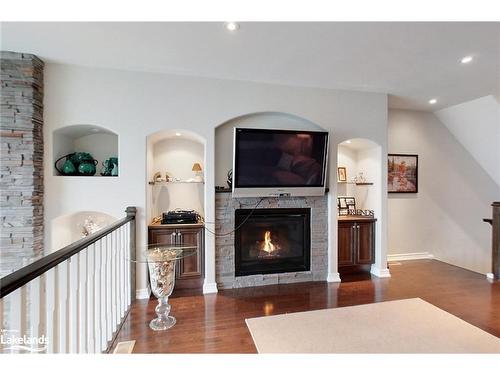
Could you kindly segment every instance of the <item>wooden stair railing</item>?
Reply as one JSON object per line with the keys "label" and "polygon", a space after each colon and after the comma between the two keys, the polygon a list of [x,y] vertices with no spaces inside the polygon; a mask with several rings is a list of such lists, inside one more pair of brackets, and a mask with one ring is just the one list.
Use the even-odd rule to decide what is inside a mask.
{"label": "wooden stair railing", "polygon": [[126,207],[126,217],[92,234],[42,258],[0,279],[0,334],[4,335],[3,340],[27,337],[34,339],[32,343],[16,342],[14,346],[9,342],[0,346],[0,352],[89,353],[98,353],[105,352],[111,344],[119,326],[127,314],[135,295],[135,268],[131,262],[135,259],[136,207]]}
{"label": "wooden stair railing", "polygon": [[491,219],[483,219],[483,221],[491,224],[492,228],[492,271],[494,279],[500,279],[500,202],[492,202],[493,211]]}

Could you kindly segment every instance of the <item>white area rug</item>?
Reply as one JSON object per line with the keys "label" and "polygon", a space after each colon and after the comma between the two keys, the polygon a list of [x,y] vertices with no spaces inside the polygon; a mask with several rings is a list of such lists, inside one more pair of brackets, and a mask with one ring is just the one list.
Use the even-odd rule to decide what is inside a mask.
{"label": "white area rug", "polygon": [[346,307],[247,319],[246,322],[259,353],[500,353],[500,339],[418,298]]}

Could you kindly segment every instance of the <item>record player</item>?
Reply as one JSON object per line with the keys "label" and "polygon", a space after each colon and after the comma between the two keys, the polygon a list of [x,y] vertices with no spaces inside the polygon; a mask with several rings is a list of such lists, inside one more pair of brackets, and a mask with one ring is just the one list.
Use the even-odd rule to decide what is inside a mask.
{"label": "record player", "polygon": [[199,214],[194,210],[175,210],[173,211],[169,211],[162,214],[162,219],[161,224],[194,224],[198,222]]}

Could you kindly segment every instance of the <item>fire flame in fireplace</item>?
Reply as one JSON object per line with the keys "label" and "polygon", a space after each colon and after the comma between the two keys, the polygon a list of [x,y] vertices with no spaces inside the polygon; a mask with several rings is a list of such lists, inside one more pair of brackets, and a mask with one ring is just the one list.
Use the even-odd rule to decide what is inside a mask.
{"label": "fire flame in fireplace", "polygon": [[271,231],[266,231],[264,235],[264,243],[262,249],[264,251],[268,253],[269,254],[273,252],[279,248],[272,243],[271,238]]}

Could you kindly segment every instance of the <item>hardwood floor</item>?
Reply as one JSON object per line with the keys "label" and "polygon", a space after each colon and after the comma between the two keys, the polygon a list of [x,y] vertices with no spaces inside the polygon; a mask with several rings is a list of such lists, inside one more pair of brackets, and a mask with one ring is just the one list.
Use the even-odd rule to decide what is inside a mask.
{"label": "hardwood floor", "polygon": [[149,329],[148,323],[155,315],[156,300],[140,301],[134,303],[116,341],[137,340],[133,353],[255,353],[256,349],[245,323],[245,318],[353,305],[391,300],[418,297],[500,338],[500,281],[489,283],[485,276],[433,260],[420,260],[391,264],[390,268],[392,277],[387,279],[351,276],[339,284],[329,284],[324,282],[279,285],[219,291],[219,294],[171,297],[170,301],[172,308],[172,315],[177,318],[176,326],[165,332],[155,332]]}

